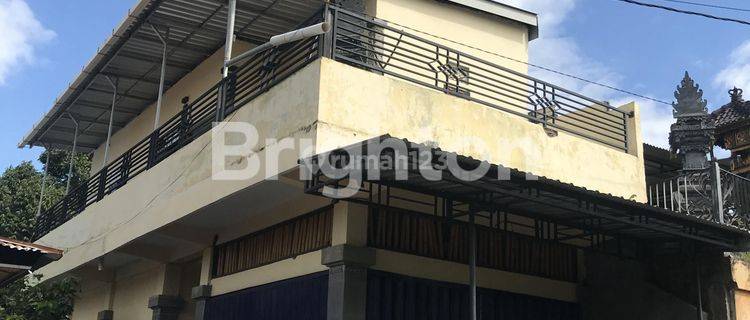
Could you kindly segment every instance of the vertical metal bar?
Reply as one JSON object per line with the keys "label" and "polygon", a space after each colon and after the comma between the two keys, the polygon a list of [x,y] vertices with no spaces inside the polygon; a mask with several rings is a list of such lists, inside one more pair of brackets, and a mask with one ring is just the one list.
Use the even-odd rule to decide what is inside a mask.
{"label": "vertical metal bar", "polygon": [[687,176],[684,177],[685,193],[685,197],[684,195],[685,201],[685,209],[688,214],[689,212],[689,205],[688,194],[689,192],[688,187],[688,183]]}
{"label": "vertical metal bar", "polygon": [[225,50],[224,57],[224,61],[222,73],[223,78],[227,77],[229,72],[227,62],[231,60],[234,37],[235,22],[236,10],[236,6],[237,0],[228,0],[227,24],[226,29]]}
{"label": "vertical metal bar", "polygon": [[670,189],[669,187],[670,193],[669,191],[670,203],[670,210],[674,211],[674,204],[673,187],[673,182],[671,179],[669,182]]}
{"label": "vertical metal bar", "polygon": [[[165,76],[167,57],[167,41],[156,28],[154,25],[150,25],[151,28],[161,42],[163,46],[161,67],[160,74],[160,79],[158,92],[157,103],[154,120],[154,129],[159,128],[161,108],[163,97],[163,93],[165,81]],[[167,39],[169,36],[169,30],[167,30]]]}
{"label": "vertical metal bar", "polygon": [[721,181],[721,170],[719,166],[718,161],[714,160],[712,161],[711,176],[714,214],[716,221],[723,224],[724,223],[723,208],[723,198]]}
{"label": "vertical metal bar", "polygon": [[68,117],[73,121],[74,125],[74,134],[73,143],[70,156],[69,170],[68,172],[66,185],[65,196],[67,196],[70,190],[71,182],[73,175],[73,168],[75,157],[76,150],[77,146],[77,141],[79,126],[78,122],[75,119],[70,113],[67,113]]}
{"label": "vertical metal bar", "polygon": [[50,151],[52,150],[46,149],[45,152],[47,153],[46,156],[46,160],[45,164],[44,171],[41,183],[40,194],[38,203],[36,216],[37,218],[41,216],[41,212],[43,199],[45,191],[47,175],[48,175],[48,171],[50,159]]}
{"label": "vertical metal bar", "polygon": [[701,280],[700,275],[700,264],[698,259],[696,257],[695,261],[696,265],[696,270],[697,292],[697,301],[696,305],[697,313],[697,319],[702,320],[703,320],[702,294]]}
{"label": "vertical metal bar", "polygon": [[649,205],[652,205],[653,207],[653,199],[652,190],[652,186],[648,186],[648,195]]}
{"label": "vertical metal bar", "polygon": [[469,214],[469,227],[470,239],[469,262],[469,271],[470,293],[470,304],[471,320],[477,320],[477,292],[476,269],[477,240],[476,235],[475,216],[474,211],[470,207]]}
{"label": "vertical metal bar", "polygon": [[103,159],[102,168],[106,166],[108,161],[110,144],[112,132],[112,127],[115,108],[117,96],[117,86],[116,82],[112,80],[109,76],[105,76],[105,77],[113,88],[113,95],[109,121],[104,155]]}
{"label": "vertical metal bar", "polygon": [[667,195],[666,188],[666,182],[664,182],[662,183],[663,197],[664,205],[664,209],[667,209],[667,203],[666,199]]}

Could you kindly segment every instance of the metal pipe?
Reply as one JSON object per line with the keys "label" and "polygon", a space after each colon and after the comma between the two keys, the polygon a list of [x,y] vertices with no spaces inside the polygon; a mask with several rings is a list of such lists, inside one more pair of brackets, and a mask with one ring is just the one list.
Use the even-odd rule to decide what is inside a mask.
{"label": "metal pipe", "polygon": [[237,0],[229,0],[229,4],[227,16],[227,24],[225,46],[224,62],[224,66],[222,72],[222,77],[225,78],[227,77],[229,72],[227,63],[231,58],[233,45],[235,24],[236,6]]}
{"label": "metal pipe", "polygon": [[36,217],[39,217],[41,215],[42,205],[44,194],[45,193],[46,181],[48,173],[49,164],[50,160],[50,151],[49,149],[45,149],[46,154],[46,158],[43,177],[41,183],[40,194],[37,209]]}
{"label": "metal pipe", "polygon": [[696,265],[696,270],[697,292],[697,302],[696,306],[697,312],[697,319],[702,320],[703,320],[703,314],[702,297],[702,293],[700,273],[700,266],[699,259],[696,257],[695,261]]}
{"label": "metal pipe", "polygon": [[71,182],[73,175],[73,167],[75,158],[75,154],[77,145],[77,141],[79,126],[78,122],[75,119],[69,112],[65,112],[72,121],[73,121],[74,125],[74,132],[73,143],[70,156],[70,160],[69,167],[68,176],[66,184],[66,188],[65,195],[69,194]]}
{"label": "metal pipe", "polygon": [[113,95],[109,121],[104,155],[102,167],[103,169],[107,165],[109,153],[110,143],[112,131],[113,118],[114,114],[116,101],[117,97],[117,85],[109,76],[105,76],[105,77],[113,88]]}
{"label": "metal pipe", "polygon": [[469,210],[469,227],[470,239],[469,262],[469,271],[470,293],[470,309],[471,315],[470,320],[477,320],[477,292],[476,269],[476,258],[477,242],[476,235],[475,216],[473,210]]}
{"label": "metal pipe", "polygon": [[[163,45],[162,60],[160,74],[160,78],[156,110],[154,120],[154,129],[157,129],[159,126],[160,115],[162,103],[164,86],[165,80],[165,76],[167,57],[167,44],[166,40],[156,28],[153,24],[149,25],[154,32],[162,43]],[[169,36],[169,29],[167,29],[167,39]]]}
{"label": "metal pipe", "polygon": [[232,59],[225,60],[225,69],[243,60],[253,56],[268,49],[292,42],[323,34],[330,30],[330,25],[327,21],[314,25],[277,35],[271,37],[269,41],[245,52]]}

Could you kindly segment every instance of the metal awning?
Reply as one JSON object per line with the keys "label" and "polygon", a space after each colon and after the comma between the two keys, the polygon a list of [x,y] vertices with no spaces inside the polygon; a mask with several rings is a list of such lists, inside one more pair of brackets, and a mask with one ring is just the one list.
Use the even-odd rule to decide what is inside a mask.
{"label": "metal awning", "polygon": [[[407,147],[399,153],[392,148],[379,153],[367,153],[370,142],[394,138],[383,136],[302,161],[302,170],[310,170],[312,179],[306,182],[306,192],[326,196],[323,187],[344,188],[350,181],[348,175],[331,178],[326,176],[320,164],[328,162],[331,154],[337,155],[338,159],[350,159],[348,155],[364,155],[363,162],[356,167],[361,169],[362,183],[391,187],[459,202],[484,211],[509,214],[555,224],[555,238],[571,240],[589,238],[593,240],[624,239],[631,243],[650,244],[695,243],[705,247],[723,251],[741,251],[750,247],[750,231],[729,225],[725,225],[591,190],[543,177],[537,177],[518,170],[509,169],[496,165],[490,165],[489,171],[475,181],[466,181],[451,173],[439,159],[446,159],[447,154],[453,154],[461,168],[477,168],[481,162],[475,159],[403,140]],[[429,151],[433,162],[425,164],[441,173],[441,180],[429,179],[420,172],[418,165],[423,165],[425,151]],[[396,179],[397,170],[384,165],[398,163],[405,153],[408,160],[408,180]],[[365,191],[341,200],[372,204],[372,194]],[[380,179],[367,179],[370,171],[379,169]],[[382,168],[367,167],[377,162]],[[370,185],[363,188],[371,190],[377,186]],[[373,162],[373,155],[380,160]],[[508,173],[500,174],[500,170]]]}
{"label": "metal awning", "polygon": [[28,272],[36,270],[49,263],[62,258],[62,251],[60,250],[34,244],[24,242],[2,237],[0,237],[0,288],[11,282],[21,277],[25,276]]}
{"label": "metal awning", "polygon": [[[187,74],[199,64],[225,44],[227,1],[221,0],[140,0],[126,17],[44,116],[24,137],[18,146],[70,147],[73,143],[75,124],[69,115],[79,123],[77,150],[84,152],[93,151],[106,140],[113,90],[106,77],[117,81],[118,93],[113,120],[113,133],[126,125],[157,100],[159,85],[163,45],[152,26],[161,32],[167,42],[167,62],[165,77],[165,90]],[[323,0],[239,0],[237,4],[235,35],[238,40],[259,44],[266,42],[271,36],[294,29],[316,13],[323,5]]]}

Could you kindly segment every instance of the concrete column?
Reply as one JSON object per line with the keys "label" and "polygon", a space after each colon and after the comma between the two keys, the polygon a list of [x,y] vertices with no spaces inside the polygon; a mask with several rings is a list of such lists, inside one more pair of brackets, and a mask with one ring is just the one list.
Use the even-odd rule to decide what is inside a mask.
{"label": "concrete column", "polygon": [[210,284],[211,276],[211,270],[213,251],[213,247],[209,247],[203,250],[201,268],[200,285],[192,288],[191,293],[191,297],[195,302],[195,313],[194,320],[203,320],[206,316],[206,307],[211,295],[212,288]]}
{"label": "concrete column", "polygon": [[366,320],[367,285],[367,268],[375,263],[375,252],[372,248],[343,245],[339,245],[323,249],[321,262],[329,268],[327,315],[327,320]]}
{"label": "concrete column", "polygon": [[323,250],[321,263],[329,268],[329,275],[327,311],[328,320],[364,320],[366,316],[367,280],[367,268],[375,263],[375,251],[367,247],[367,234],[368,206],[343,201],[335,204],[333,209],[332,246]]}
{"label": "concrete column", "polygon": [[113,311],[111,310],[105,310],[98,312],[96,320],[113,320]]}
{"label": "concrete column", "polygon": [[367,232],[368,210],[367,206],[348,202],[340,202],[335,204],[333,209],[332,236],[332,246],[347,244],[352,246],[363,247],[367,246]]}
{"label": "concrete column", "polygon": [[177,320],[181,309],[182,309],[183,303],[182,299],[178,296],[168,295],[157,295],[149,298],[148,307],[153,310],[152,320]]}
{"label": "concrete column", "polygon": [[148,308],[153,309],[152,320],[176,320],[183,306],[183,301],[179,294],[181,270],[179,266],[172,264],[165,264],[161,266],[160,275],[158,280],[162,286],[161,294],[150,297],[148,303]]}
{"label": "concrete column", "polygon": [[192,288],[191,294],[191,298],[195,301],[195,313],[194,320],[201,320],[205,319],[206,315],[206,308],[208,300],[211,296],[211,292],[212,288],[210,285],[201,285]]}

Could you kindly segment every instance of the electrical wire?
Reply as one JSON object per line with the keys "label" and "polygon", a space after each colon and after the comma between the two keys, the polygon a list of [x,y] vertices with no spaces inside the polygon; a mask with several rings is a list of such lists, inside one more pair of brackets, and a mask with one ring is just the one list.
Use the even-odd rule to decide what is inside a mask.
{"label": "electrical wire", "polygon": [[[388,20],[387,25],[394,25],[407,30],[429,36],[438,39],[459,45],[502,58],[511,61],[522,64],[542,70],[576,80],[608,89],[614,91],[622,93],[654,102],[671,106],[672,103],[661,100],[641,94],[591,80],[578,76],[540,65],[517,59],[470,45],[465,43],[449,39],[433,34],[396,23],[389,21]],[[368,17],[376,19],[376,17],[368,16]]]}
{"label": "electrical wire", "polygon": [[750,9],[739,8],[733,7],[714,5],[708,4],[689,1],[677,0],[660,0],[663,1],[691,5],[720,9],[736,11],[745,12],[750,12]]}
{"label": "electrical wire", "polygon": [[671,7],[648,3],[632,0],[614,0],[640,6],[659,9],[683,14],[698,16],[711,19],[727,22],[732,22],[741,24],[746,25],[750,25],[750,21],[724,17],[714,16],[714,15],[698,12],[679,9]]}

